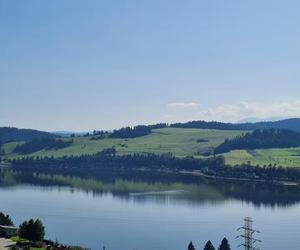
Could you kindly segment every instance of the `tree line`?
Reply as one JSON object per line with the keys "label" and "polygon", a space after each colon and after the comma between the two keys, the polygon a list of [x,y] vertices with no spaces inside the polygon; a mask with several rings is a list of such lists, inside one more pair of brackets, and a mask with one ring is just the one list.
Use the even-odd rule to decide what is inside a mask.
{"label": "tree line", "polygon": [[253,166],[249,163],[238,165],[232,167],[225,164],[224,156],[216,156],[203,159],[196,159],[192,157],[179,158],[175,157],[171,154],[160,154],[148,153],[144,154],[138,153],[130,155],[117,155],[115,148],[108,148],[96,154],[54,158],[55,157],[46,157],[42,158],[36,157],[25,157],[11,160],[12,168],[15,170],[37,172],[43,172],[53,174],[70,174],[87,177],[88,176],[98,177],[108,172],[115,173],[136,171],[136,173],[142,176],[148,173],[175,174],[181,174],[187,171],[196,171],[204,176],[215,178],[223,178],[240,180],[244,179],[253,180],[265,180],[270,182],[277,181],[300,181],[300,168],[285,168],[273,165],[263,166]]}
{"label": "tree line", "polygon": [[278,129],[285,129],[300,132],[300,118],[290,118],[292,119],[287,119],[276,121],[252,122],[254,123],[228,123],[213,121],[202,121],[204,120],[196,121],[191,121],[183,123],[174,123],[169,125],[170,127],[187,128],[209,129],[226,130],[248,130],[265,129],[269,129],[273,128]]}
{"label": "tree line", "polygon": [[143,136],[147,135],[151,133],[151,128],[147,126],[141,125],[139,125],[132,128],[133,127],[124,127],[117,130],[115,130],[110,134],[109,135],[110,138],[134,138]]}
{"label": "tree line", "polygon": [[236,125],[231,123],[226,123],[214,121],[206,122],[208,121],[188,121],[190,122],[180,123],[176,123],[170,124],[170,127],[179,128],[188,128],[207,129],[226,130],[243,130]]}
{"label": "tree line", "polygon": [[123,127],[119,129],[115,130],[111,133],[110,133],[108,137],[113,138],[134,138],[144,136],[149,134],[153,131],[151,130],[154,129],[164,128],[168,126],[166,123],[157,123],[159,124],[147,125],[140,125],[132,127]]}
{"label": "tree line", "polygon": [[[175,123],[171,124],[163,123],[159,123],[151,125],[140,125],[133,127],[125,127],[115,130],[111,133],[113,138],[133,138],[145,135],[151,133],[151,129],[155,129],[168,127],[183,128],[213,129],[224,130],[245,130],[268,129],[274,128],[279,129],[286,129],[294,131],[300,132],[300,118],[293,118],[277,121],[256,122],[252,123],[227,123],[215,121],[191,121],[183,123]],[[0,127],[0,140],[3,143],[14,141],[29,141],[34,139],[49,138],[53,138],[57,137],[56,135],[48,132],[40,131],[32,129],[20,129],[13,127]],[[108,132],[100,130],[100,134],[97,136],[102,137],[103,135],[107,136]],[[99,132],[95,130],[93,133],[87,133],[85,136],[91,135],[96,136],[95,132]]]}
{"label": "tree line", "polygon": [[283,129],[265,129],[261,130],[254,130],[253,132],[249,132],[243,135],[230,139],[226,139],[223,143],[216,147],[214,151],[216,154],[229,152],[229,151],[237,149],[258,149],[277,148],[281,148],[296,147],[300,146],[300,133],[289,130]]}
{"label": "tree line", "polygon": [[16,170],[33,171],[46,171],[50,173],[67,173],[72,174],[76,173],[80,176],[89,173],[90,175],[99,176],[104,171],[133,171],[138,170],[142,172],[149,171],[169,171],[176,172],[184,170],[196,170],[206,168],[211,168],[216,165],[220,165],[224,164],[224,157],[215,157],[204,159],[196,159],[192,157],[180,158],[175,157],[171,154],[162,154],[162,155],[151,153],[140,153],[124,155],[117,155],[115,148],[107,148],[98,153],[93,155],[67,156],[55,158],[53,157],[45,157],[41,158],[37,157],[24,157],[11,160],[12,168]]}

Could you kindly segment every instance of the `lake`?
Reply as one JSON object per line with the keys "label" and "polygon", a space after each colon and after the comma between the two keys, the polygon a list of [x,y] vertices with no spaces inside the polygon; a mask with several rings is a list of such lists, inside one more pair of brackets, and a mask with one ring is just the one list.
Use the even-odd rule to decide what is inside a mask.
{"label": "lake", "polygon": [[45,225],[47,238],[68,244],[79,245],[93,249],[101,249],[105,245],[107,250],[130,250],[134,249],[145,250],[185,250],[191,239],[197,249],[202,249],[207,240],[211,240],[216,248],[225,235],[228,239],[233,250],[243,241],[234,238],[240,233],[236,229],[243,225],[243,217],[250,216],[254,221],[254,227],[262,233],[256,235],[263,242],[257,245],[260,249],[269,250],[300,249],[300,191],[294,187],[276,187],[263,184],[258,185],[210,182],[202,180],[185,181],[177,180],[166,180],[156,181],[119,179],[97,180],[45,175],[27,176],[11,173],[1,173],[0,184],[0,210],[10,215],[17,225],[28,218],[41,218]]}

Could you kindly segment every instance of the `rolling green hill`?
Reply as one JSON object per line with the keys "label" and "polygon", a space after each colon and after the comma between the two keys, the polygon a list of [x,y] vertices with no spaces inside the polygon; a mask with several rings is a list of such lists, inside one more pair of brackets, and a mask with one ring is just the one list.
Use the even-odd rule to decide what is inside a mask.
{"label": "rolling green hill", "polygon": [[237,165],[237,164],[250,162],[252,166],[253,165],[268,166],[269,164],[274,165],[288,167],[300,167],[300,147],[295,148],[271,149],[247,150],[234,150],[227,153],[223,154],[227,163],[231,165]]}
{"label": "rolling green hill", "polygon": [[[191,156],[200,156],[205,153],[210,152],[227,138],[232,138],[243,133],[243,131],[228,131],[204,129],[193,129],[171,128],[163,128],[161,129],[153,129],[152,133],[146,136],[139,137],[135,138],[123,139],[108,138],[96,140],[91,140],[91,136],[86,137],[82,136],[73,138],[74,142],[68,147],[56,150],[42,150],[28,155],[41,157],[48,156],[52,156],[57,157],[67,155],[72,155],[93,154],[109,147],[115,147],[119,154],[129,154],[138,152],[171,153],[178,157]],[[10,158],[20,157],[20,155],[13,152],[17,142],[4,144],[3,147],[6,153],[5,157]]]}
{"label": "rolling green hill", "polygon": [[[134,138],[122,139],[108,138],[96,140],[91,140],[92,136],[86,136],[73,137],[74,141],[70,146],[60,149],[42,150],[25,156],[37,156],[41,157],[50,156],[58,157],[63,156],[90,154],[94,154],[101,151],[106,148],[115,147],[118,154],[149,153],[171,153],[178,157],[193,156],[197,158],[205,157],[207,153],[212,152],[214,148],[221,144],[227,138],[231,138],[246,133],[246,131],[224,130],[203,129],[183,128],[169,128],[153,129],[150,135]],[[300,147],[298,148],[266,149],[254,150],[234,150],[223,154],[227,163],[233,165],[250,162],[254,165],[266,165],[273,164],[289,167],[300,167]],[[22,157],[24,156],[13,152],[16,146],[24,142],[20,141],[7,143],[2,146],[6,154],[1,157],[10,159]],[[69,140],[68,137],[62,140]]]}

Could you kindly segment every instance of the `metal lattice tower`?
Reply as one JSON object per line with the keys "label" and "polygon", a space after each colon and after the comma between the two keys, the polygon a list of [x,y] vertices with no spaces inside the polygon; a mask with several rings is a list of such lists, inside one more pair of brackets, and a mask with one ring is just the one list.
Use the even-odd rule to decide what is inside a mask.
{"label": "metal lattice tower", "polygon": [[260,233],[259,231],[252,228],[253,221],[251,217],[246,217],[244,220],[244,226],[237,229],[238,231],[243,229],[244,233],[236,237],[237,238],[242,237],[240,238],[244,238],[244,243],[239,245],[238,247],[244,246],[245,248],[245,250],[260,250],[254,246],[256,242],[260,242],[262,241],[253,237],[255,233]]}

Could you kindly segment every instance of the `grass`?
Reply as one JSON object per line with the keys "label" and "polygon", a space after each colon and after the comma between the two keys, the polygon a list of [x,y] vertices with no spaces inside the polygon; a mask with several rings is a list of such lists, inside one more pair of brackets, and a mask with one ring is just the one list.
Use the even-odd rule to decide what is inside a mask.
{"label": "grass", "polygon": [[[192,156],[201,158],[203,154],[210,151],[221,143],[227,138],[232,138],[238,135],[245,133],[245,131],[231,131],[221,130],[199,129],[171,128],[154,129],[151,134],[146,136],[129,139],[112,139],[108,138],[101,140],[90,140],[92,137],[75,137],[72,145],[66,148],[55,150],[42,150],[29,155],[30,156],[48,157],[52,156],[56,157],[87,154],[94,154],[108,147],[115,147],[118,154],[147,153],[171,153],[178,157]],[[287,148],[283,149],[275,149],[253,150],[249,151],[245,150],[235,150],[225,154],[224,155],[227,164],[233,165],[250,162],[253,165],[273,165],[289,167],[300,167],[300,148]],[[16,154],[13,151],[18,142],[12,142],[3,145],[6,153],[5,157],[11,159],[23,156]]]}
{"label": "grass", "polygon": [[235,150],[228,153],[224,154],[226,162],[231,165],[235,165],[237,164],[250,162],[253,165],[258,165],[262,166],[271,164],[274,165],[286,167],[300,167],[300,147],[296,148],[292,148],[274,149],[263,149],[247,151],[245,150]]}
{"label": "grass", "polygon": [[[162,129],[156,129],[149,135],[137,138],[127,139],[112,139],[108,138],[101,140],[90,140],[91,137],[75,137],[73,144],[69,147],[57,150],[42,150],[29,155],[30,156],[48,157],[52,156],[56,157],[73,155],[92,154],[96,153],[106,148],[114,146],[119,154],[126,154],[147,152],[148,153],[171,153],[178,157],[191,156],[197,156],[208,151],[210,151],[215,147],[221,143],[227,138],[231,138],[243,133],[242,131],[224,131],[220,130],[198,129],[168,128],[164,128]],[[14,148],[17,145],[16,143],[4,144],[4,149],[7,151],[6,158],[14,158],[21,156],[12,152]],[[202,140],[202,142],[197,142],[198,138]]]}
{"label": "grass", "polygon": [[22,144],[25,143],[21,141],[19,142],[10,142],[3,145],[2,147],[5,151],[5,153],[9,155],[13,154],[13,152],[15,148],[18,144]]}
{"label": "grass", "polygon": [[10,239],[14,242],[18,243],[23,244],[31,243],[29,240],[21,238],[18,236],[12,236]]}

